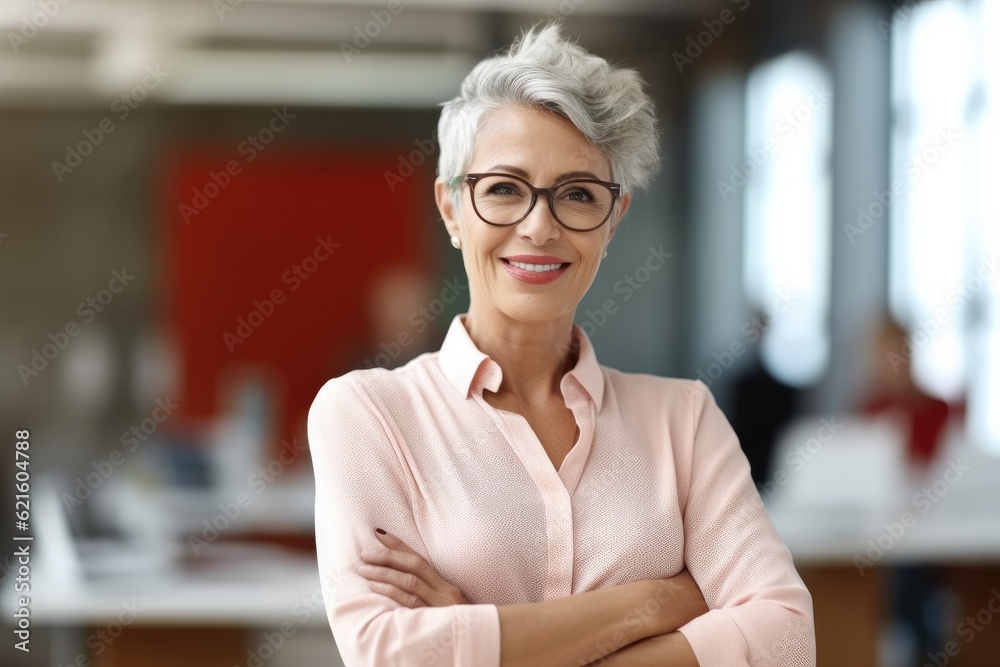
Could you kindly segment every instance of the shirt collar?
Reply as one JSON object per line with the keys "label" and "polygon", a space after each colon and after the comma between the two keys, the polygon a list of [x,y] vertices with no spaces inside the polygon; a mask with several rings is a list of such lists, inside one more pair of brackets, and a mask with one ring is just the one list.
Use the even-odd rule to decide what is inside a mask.
{"label": "shirt collar", "polygon": [[[446,377],[464,399],[468,399],[473,389],[481,393],[485,389],[495,392],[500,388],[502,372],[498,364],[478,348],[469,335],[463,321],[466,312],[453,318],[439,353],[439,363]],[[579,344],[579,352],[576,364],[566,375],[575,379],[583,388],[595,404],[598,413],[601,408],[604,390],[604,379],[591,342],[583,330],[574,322],[573,335]]]}

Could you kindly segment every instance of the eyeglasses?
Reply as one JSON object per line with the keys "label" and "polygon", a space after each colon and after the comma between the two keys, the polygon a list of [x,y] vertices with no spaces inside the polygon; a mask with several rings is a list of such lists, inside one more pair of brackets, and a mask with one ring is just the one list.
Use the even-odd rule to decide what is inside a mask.
{"label": "eyeglasses", "polygon": [[592,231],[602,226],[610,217],[615,201],[621,194],[621,184],[591,179],[574,179],[550,188],[536,188],[525,180],[516,176],[502,173],[470,173],[452,180],[452,185],[469,182],[473,207],[478,216],[486,223],[495,226],[508,226],[517,224],[526,218],[534,208],[539,194],[547,197],[551,213],[560,225],[573,231]]}

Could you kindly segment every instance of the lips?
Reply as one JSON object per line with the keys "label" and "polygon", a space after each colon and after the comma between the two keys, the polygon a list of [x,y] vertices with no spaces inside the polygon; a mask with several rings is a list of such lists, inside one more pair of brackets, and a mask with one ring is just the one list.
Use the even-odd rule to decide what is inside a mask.
{"label": "lips", "polygon": [[562,258],[548,255],[516,255],[501,258],[501,262],[505,269],[511,276],[520,281],[531,284],[543,284],[556,280],[566,271],[570,264]]}

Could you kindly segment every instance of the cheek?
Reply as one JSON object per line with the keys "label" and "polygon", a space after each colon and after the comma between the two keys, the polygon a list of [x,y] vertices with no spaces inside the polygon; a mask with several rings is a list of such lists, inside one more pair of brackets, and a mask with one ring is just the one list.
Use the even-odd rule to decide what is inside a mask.
{"label": "cheek", "polygon": [[498,234],[492,229],[468,229],[467,238],[470,246],[466,250],[465,256],[466,272],[470,277],[475,276],[474,280],[481,276],[485,280],[503,270],[496,256],[504,240],[502,233]]}
{"label": "cheek", "polygon": [[581,265],[586,267],[585,271],[596,272],[601,260],[601,254],[603,253],[604,243],[601,239],[595,243],[591,243],[584,246],[578,246],[577,250]]}
{"label": "cheek", "polygon": [[470,227],[468,236],[471,240],[475,255],[480,263],[495,263],[501,253],[500,250],[507,242],[509,231],[505,229],[491,227],[478,220],[478,227],[473,227],[470,220]]}
{"label": "cheek", "polygon": [[596,276],[598,267],[596,263],[591,263],[589,262],[580,266],[580,270],[578,274],[581,285],[584,290],[588,289],[593,282]]}

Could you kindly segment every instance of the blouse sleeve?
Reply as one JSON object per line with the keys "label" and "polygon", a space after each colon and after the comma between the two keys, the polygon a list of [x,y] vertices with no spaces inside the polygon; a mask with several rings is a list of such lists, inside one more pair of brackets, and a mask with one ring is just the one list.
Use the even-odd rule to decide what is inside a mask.
{"label": "blouse sleeve", "polygon": [[812,598],[795,569],[790,553],[778,536],[751,479],[749,465],[735,433],[706,386],[700,380],[695,382],[692,400],[694,438],[690,458],[690,483],[684,512],[685,558],[687,567],[703,592],[709,611],[678,629],[689,641],[701,667],[762,667],[766,666],[813,667],[816,663]]}
{"label": "blouse sleeve", "polygon": [[356,572],[362,550],[384,548],[373,533],[378,526],[398,537],[423,557],[429,557],[413,517],[409,485],[404,474],[403,461],[388,421],[349,375],[327,381],[309,409],[307,429],[316,482],[315,525],[318,564],[325,606],[332,631],[346,667],[383,667],[431,663],[443,667],[500,666],[500,627],[496,605],[476,604],[411,609],[369,588],[367,581]]}

